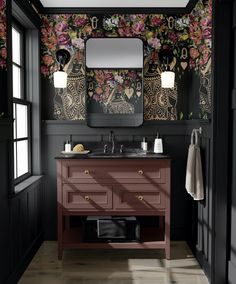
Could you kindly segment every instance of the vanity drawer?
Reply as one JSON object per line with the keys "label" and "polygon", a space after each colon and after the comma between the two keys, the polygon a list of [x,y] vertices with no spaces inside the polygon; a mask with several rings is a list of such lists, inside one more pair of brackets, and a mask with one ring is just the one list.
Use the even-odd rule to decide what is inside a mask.
{"label": "vanity drawer", "polygon": [[63,187],[62,200],[63,198],[63,207],[67,209],[84,210],[95,210],[97,211],[105,209],[112,209],[112,188],[108,186],[103,186],[96,184],[87,185],[83,184],[69,185],[71,184],[64,184]]}
{"label": "vanity drawer", "polygon": [[150,160],[138,159],[117,159],[111,160],[98,159],[94,160],[73,160],[62,162],[63,183],[98,183],[102,180],[103,183],[133,183],[137,182],[144,183],[150,183],[150,180],[155,180],[155,183],[166,183],[166,172],[167,164],[163,161]]}
{"label": "vanity drawer", "polygon": [[148,210],[165,209],[166,199],[165,187],[152,185],[153,184],[146,184],[142,185],[138,184],[125,184],[127,185],[118,186],[114,188],[114,209],[121,210],[135,211],[140,210],[144,211]]}

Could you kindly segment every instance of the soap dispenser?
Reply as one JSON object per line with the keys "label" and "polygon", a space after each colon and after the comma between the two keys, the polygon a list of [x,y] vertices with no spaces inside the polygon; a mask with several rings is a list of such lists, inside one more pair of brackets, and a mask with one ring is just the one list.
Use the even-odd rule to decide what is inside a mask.
{"label": "soap dispenser", "polygon": [[70,134],[70,140],[67,140],[65,144],[65,152],[71,152],[71,146],[72,142],[71,139],[72,141],[71,136]]}
{"label": "soap dispenser", "polygon": [[162,140],[163,139],[159,138],[159,133],[157,133],[157,136],[154,142],[154,153],[163,153],[163,145]]}
{"label": "soap dispenser", "polygon": [[147,151],[147,144],[146,139],[147,138],[143,137],[143,141],[141,143],[141,148],[143,151]]}

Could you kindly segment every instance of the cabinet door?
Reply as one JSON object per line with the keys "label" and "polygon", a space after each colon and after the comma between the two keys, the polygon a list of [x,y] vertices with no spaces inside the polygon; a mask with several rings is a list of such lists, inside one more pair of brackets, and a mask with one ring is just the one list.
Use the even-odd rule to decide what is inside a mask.
{"label": "cabinet door", "polygon": [[106,209],[112,209],[112,188],[109,186],[104,186],[96,184],[86,185],[88,184],[63,184],[63,207],[66,209],[72,209],[77,211],[92,210],[98,211]]}
{"label": "cabinet door", "polygon": [[159,209],[165,209],[166,198],[170,198],[166,196],[167,192],[164,184],[160,185],[146,184],[123,184],[122,186],[118,186],[114,187],[113,191],[114,199],[114,209],[119,210],[136,211],[140,210],[145,211],[149,211]]}

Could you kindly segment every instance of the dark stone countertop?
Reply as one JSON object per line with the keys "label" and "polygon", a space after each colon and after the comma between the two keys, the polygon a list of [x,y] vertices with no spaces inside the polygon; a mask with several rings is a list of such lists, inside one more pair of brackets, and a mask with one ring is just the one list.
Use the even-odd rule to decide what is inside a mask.
{"label": "dark stone countertop", "polygon": [[55,157],[55,159],[171,159],[171,156],[170,156],[166,154],[146,153],[121,153],[123,154],[117,153],[111,154],[109,153],[107,154],[92,152],[88,154],[59,154],[61,155]]}

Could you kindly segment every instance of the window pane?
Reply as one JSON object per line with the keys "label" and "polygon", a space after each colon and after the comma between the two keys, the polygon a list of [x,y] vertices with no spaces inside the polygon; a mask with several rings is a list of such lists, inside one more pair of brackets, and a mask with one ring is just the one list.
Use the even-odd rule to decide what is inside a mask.
{"label": "window pane", "polygon": [[16,141],[17,145],[17,154],[15,159],[17,160],[17,177],[18,177],[28,172],[28,140],[25,140],[17,142]]}
{"label": "window pane", "polygon": [[16,105],[17,104],[13,103],[13,118],[14,120],[13,125],[14,139],[16,139],[16,112],[15,114],[16,110]]}
{"label": "window pane", "polygon": [[14,178],[18,177],[17,176],[17,169],[16,154],[16,142],[14,142]]}
{"label": "window pane", "polygon": [[14,65],[13,66],[13,97],[20,98],[21,98],[21,69],[18,67]]}
{"label": "window pane", "polygon": [[27,106],[25,105],[20,104],[16,104],[16,126],[17,124],[16,133],[17,139],[22,138],[28,137],[28,123],[27,110]]}
{"label": "window pane", "polygon": [[12,58],[13,62],[18,63],[16,64],[21,65],[21,46],[20,42],[21,38],[21,34],[16,30],[13,27],[12,29]]}

